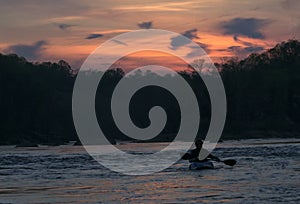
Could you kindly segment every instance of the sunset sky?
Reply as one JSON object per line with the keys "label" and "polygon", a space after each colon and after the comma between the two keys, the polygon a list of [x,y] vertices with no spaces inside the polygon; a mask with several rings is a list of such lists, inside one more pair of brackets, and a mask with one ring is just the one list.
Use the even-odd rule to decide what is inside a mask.
{"label": "sunset sky", "polygon": [[196,0],[192,1],[176,0],[145,0],[141,1],[117,0],[101,0],[97,1],[87,0],[49,0],[39,1],[35,0],[19,1],[12,0],[8,1],[0,0],[0,53],[16,53],[32,61],[55,61],[63,59],[70,63],[75,69],[79,68],[86,57],[103,42],[121,33],[139,29],[164,29],[183,34],[201,45],[213,60],[218,61],[223,57],[237,56],[242,58],[253,52],[260,52],[273,46],[277,43],[289,39],[300,39],[300,0],[254,0],[250,1],[230,0]]}

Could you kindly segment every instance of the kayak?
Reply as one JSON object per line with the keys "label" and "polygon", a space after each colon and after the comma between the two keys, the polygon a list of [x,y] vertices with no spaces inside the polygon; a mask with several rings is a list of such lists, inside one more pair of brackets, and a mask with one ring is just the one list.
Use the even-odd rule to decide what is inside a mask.
{"label": "kayak", "polygon": [[212,161],[204,161],[202,162],[192,162],[189,167],[190,170],[194,170],[209,169],[214,169],[214,166]]}

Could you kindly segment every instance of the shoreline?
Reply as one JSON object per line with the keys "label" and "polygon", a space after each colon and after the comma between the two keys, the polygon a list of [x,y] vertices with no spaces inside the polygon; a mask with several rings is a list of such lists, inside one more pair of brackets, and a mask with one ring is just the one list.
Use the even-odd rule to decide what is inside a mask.
{"label": "shoreline", "polygon": [[[265,133],[263,134],[255,134],[255,135],[247,133],[233,134],[223,134],[218,143],[221,143],[231,141],[235,141],[240,142],[252,140],[256,141],[259,140],[292,140],[293,141],[288,142],[278,142],[278,144],[288,143],[299,143],[300,141],[300,134],[286,134],[277,132],[277,134],[271,135]],[[26,141],[23,143],[16,143],[0,144],[0,146],[14,146],[19,148],[20,147],[49,147],[54,146],[52,147],[63,146],[82,146],[82,145],[80,141],[75,141],[46,143],[32,142]],[[165,139],[157,139],[146,141],[123,140],[116,140],[116,142],[112,145],[119,145],[131,143],[167,143],[172,142],[169,139],[170,135]],[[273,142],[269,144],[274,144],[277,142]],[[293,142],[294,139],[295,141]]]}

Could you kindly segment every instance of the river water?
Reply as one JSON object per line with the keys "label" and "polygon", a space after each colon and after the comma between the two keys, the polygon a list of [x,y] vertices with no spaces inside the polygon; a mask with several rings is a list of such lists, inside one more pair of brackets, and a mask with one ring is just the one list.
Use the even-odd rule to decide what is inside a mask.
{"label": "river water", "polygon": [[[0,203],[107,203],[281,203],[300,203],[300,139],[269,139],[267,140],[256,140],[226,141],[217,145],[214,154],[224,159],[237,159],[237,164],[233,167],[227,166],[221,163],[215,163],[216,169],[211,170],[189,171],[187,161],[179,161],[170,167],[161,172],[144,176],[130,176],[110,171],[91,158],[81,146],[42,147],[34,148],[15,148],[7,146],[0,147]],[[142,144],[122,144],[120,148],[131,148],[135,149]],[[166,144],[160,143],[152,143],[149,148],[158,149]]]}

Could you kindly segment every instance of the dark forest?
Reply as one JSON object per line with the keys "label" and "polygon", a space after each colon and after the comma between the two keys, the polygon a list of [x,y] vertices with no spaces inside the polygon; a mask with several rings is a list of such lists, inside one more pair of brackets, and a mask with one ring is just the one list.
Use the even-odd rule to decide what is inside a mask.
{"label": "dark forest", "polygon": [[[259,54],[254,53],[242,60],[232,58],[216,65],[220,72],[225,87],[227,100],[227,118],[222,139],[243,139],[257,137],[263,138],[270,137],[299,137],[300,131],[300,42],[295,40],[279,43],[273,48]],[[78,140],[72,117],[72,93],[76,75],[68,63],[62,60],[57,63],[46,62],[38,63],[29,62],[24,58],[13,54],[5,55],[0,53],[0,145],[32,143],[37,144],[59,145],[71,141]],[[130,112],[133,122],[140,127],[145,127],[149,126],[148,112],[151,107],[158,105],[164,108],[168,116],[167,124],[161,134],[150,141],[170,141],[178,130],[180,123],[179,107],[174,97],[168,91],[155,87],[145,87],[133,96]],[[112,69],[106,72],[98,88],[96,99],[96,114],[105,120],[99,122],[100,126],[113,144],[116,140],[126,140],[130,139],[119,131],[113,121],[110,108],[110,99],[115,86],[125,74],[121,67]],[[210,118],[210,103],[207,91],[198,73],[188,70],[178,72],[190,85],[199,99],[199,105],[201,112],[201,121],[198,136],[203,137],[209,124]],[[146,74],[138,77],[148,77]],[[169,76],[155,76],[159,77],[171,77]]]}

